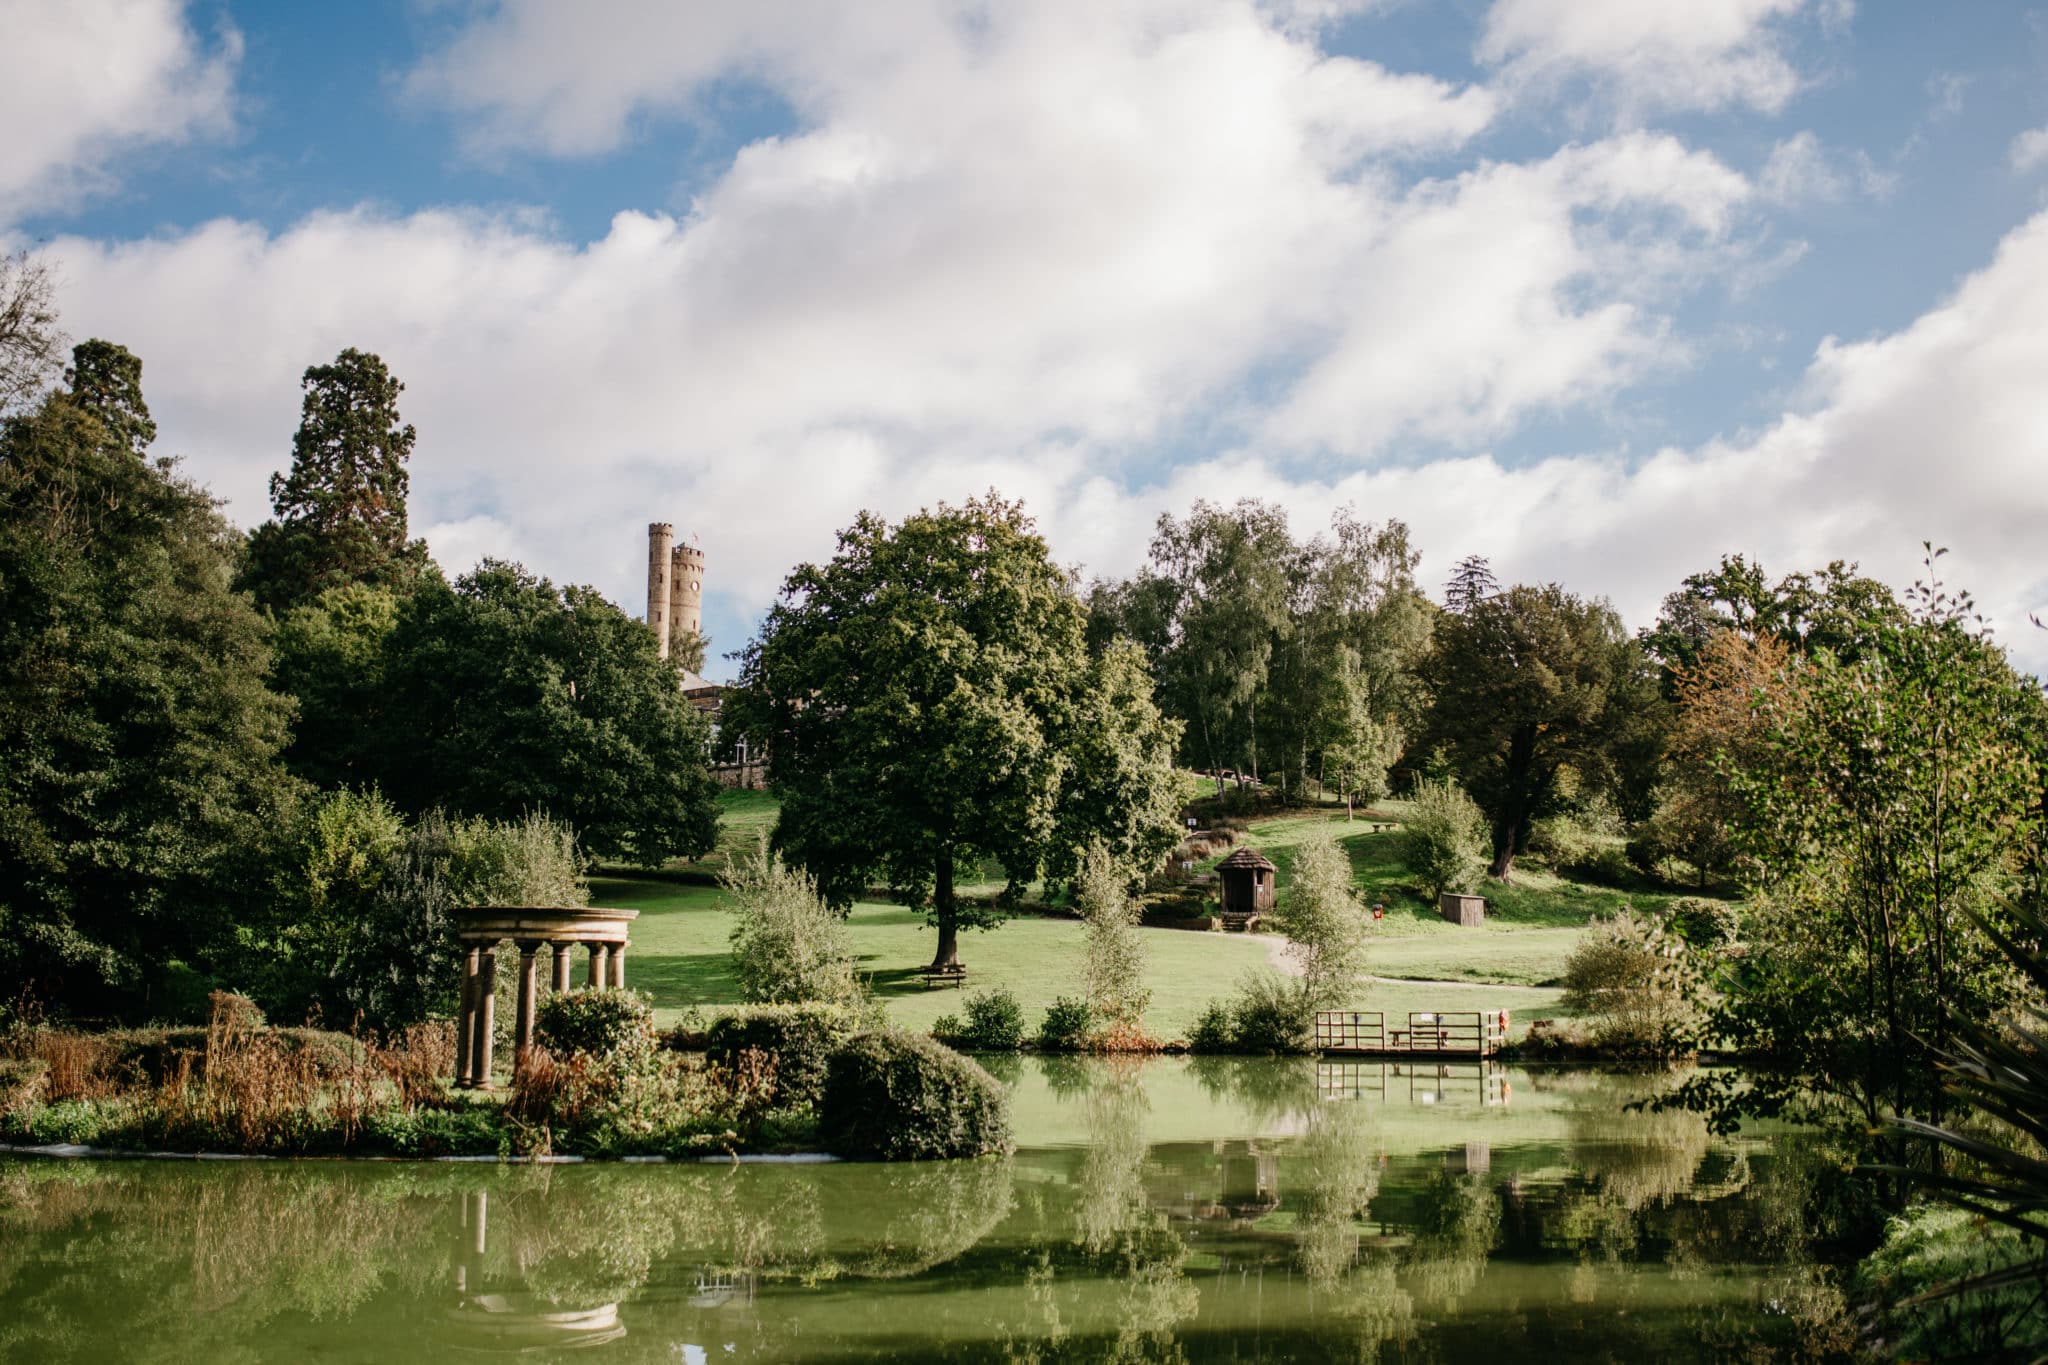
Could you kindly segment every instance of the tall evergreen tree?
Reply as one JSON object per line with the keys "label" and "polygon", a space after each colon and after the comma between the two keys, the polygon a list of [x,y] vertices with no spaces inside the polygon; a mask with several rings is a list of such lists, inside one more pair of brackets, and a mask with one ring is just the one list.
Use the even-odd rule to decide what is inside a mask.
{"label": "tall evergreen tree", "polygon": [[341,352],[332,365],[308,367],[303,376],[302,418],[294,439],[290,470],[270,480],[274,517],[252,535],[244,582],[262,606],[279,613],[317,598],[328,588],[351,583],[405,589],[431,568],[423,541],[408,539],[407,500],[409,477],[406,466],[417,436],[413,425],[401,421],[397,400],[404,387],[376,355],[351,348]]}
{"label": "tall evergreen tree", "polygon": [[141,391],[142,362],[122,345],[95,338],[74,347],[72,364],[64,374],[73,402],[100,420],[110,435],[133,453],[141,457],[156,439],[157,430]]}

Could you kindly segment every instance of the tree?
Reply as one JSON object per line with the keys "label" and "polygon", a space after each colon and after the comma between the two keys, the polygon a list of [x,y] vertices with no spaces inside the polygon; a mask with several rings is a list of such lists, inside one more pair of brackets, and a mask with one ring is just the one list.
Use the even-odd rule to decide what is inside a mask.
{"label": "tree", "polygon": [[1366,922],[1354,884],[1349,858],[1326,824],[1318,823],[1309,830],[1294,852],[1289,891],[1277,907],[1279,926],[1289,939],[1288,951],[1300,969],[1300,986],[1306,1011],[1333,1009],[1346,1003],[1358,984],[1364,969]]}
{"label": "tree", "polygon": [[1500,594],[1501,588],[1486,557],[1476,554],[1465,557],[1455,568],[1446,589],[1445,610],[1460,615],[1467,614],[1476,606]]}
{"label": "tree", "polygon": [[293,608],[278,621],[274,644],[273,686],[297,701],[298,714],[285,760],[294,773],[321,788],[330,790],[373,781],[380,771],[381,753],[395,746],[386,705],[386,650],[400,615],[401,600],[388,590],[351,582],[330,588],[312,601]]}
{"label": "tree", "polygon": [[1142,905],[1130,892],[1128,873],[1118,866],[1106,845],[1098,841],[1090,845],[1082,856],[1075,885],[1077,906],[1086,929],[1085,980],[1090,1004],[1096,1017],[1132,1028],[1138,1027],[1151,995],[1144,985],[1144,948],[1139,928]]}
{"label": "tree", "polygon": [[[1088,657],[1082,604],[1021,506],[993,495],[921,512],[893,527],[869,512],[841,533],[831,562],[798,566],[742,658],[741,678],[726,700],[727,723],[766,749],[771,781],[782,797],[776,843],[816,878],[828,902],[845,907],[877,878],[910,903],[926,904],[938,935],[934,966],[958,963],[958,930],[995,924],[997,908],[959,899],[956,884],[989,860],[1003,867],[1013,891],[1096,836],[1115,846],[1163,848],[1161,785],[1170,784],[1169,730],[1149,708],[1132,655]],[[1090,686],[1117,691],[1113,699],[1087,696]]]}
{"label": "tree", "polygon": [[[148,418],[138,390],[111,408],[102,393],[60,391],[0,428],[0,994],[26,989],[77,1008],[104,1011],[146,1006],[152,981],[172,959],[198,962],[227,940],[231,920],[257,886],[252,857],[291,799],[291,785],[276,758],[286,736],[289,704],[265,687],[269,658],[264,622],[229,585],[235,537],[209,497],[163,461],[146,461],[134,445]],[[90,342],[78,349],[74,374],[92,374],[98,359],[127,354]],[[131,414],[135,424],[110,426],[101,413]]]}
{"label": "tree", "polygon": [[1052,878],[1071,876],[1083,849],[1099,842],[1117,865],[1127,869],[1155,868],[1180,838],[1179,815],[1184,795],[1172,755],[1181,733],[1180,723],[1162,718],[1152,699],[1155,685],[1139,648],[1127,641],[1116,641],[1090,660],[1073,701],[1073,715],[1063,731],[1068,767],[1063,782],[1053,835],[1043,853],[1043,872]]}
{"label": "tree", "polygon": [[257,528],[251,537],[244,583],[263,607],[279,613],[316,598],[331,586],[354,583],[404,590],[432,571],[424,542],[407,538],[408,461],[417,436],[412,424],[401,422],[397,400],[404,387],[376,355],[351,348],[341,352],[332,365],[310,367],[304,372],[301,422],[294,437],[291,469],[270,479],[274,519]]}
{"label": "tree", "polygon": [[716,831],[716,783],[708,768],[708,723],[681,695],[674,671],[656,656],[653,634],[590,588],[559,588],[516,565],[487,560],[451,587],[430,579],[402,604],[384,645],[381,729],[366,760],[367,776],[408,813],[443,807],[458,813],[512,819],[536,809],[570,822],[589,854],[652,867],[674,856],[697,857],[712,848]]}
{"label": "tree", "polygon": [[1416,747],[1440,752],[1489,818],[1493,851],[1489,875],[1506,880],[1518,852],[1527,846],[1535,819],[1556,808],[1561,771],[1573,768],[1582,791],[1612,784],[1615,754],[1622,738],[1642,712],[1647,671],[1638,647],[1625,636],[1612,607],[1575,596],[1556,586],[1518,586],[1470,602],[1462,611],[1446,612],[1437,623],[1433,647],[1419,669],[1432,697]]}
{"label": "tree", "polygon": [[1949,1052],[1953,1030],[2001,1020],[2013,997],[2014,980],[1998,960],[1995,941],[2040,849],[2044,721],[2040,695],[1973,624],[1971,603],[1934,583],[1930,578],[1910,596],[1907,617],[1875,623],[1850,662],[1821,647],[1774,693],[1760,698],[1765,736],[1732,779],[1743,812],[1736,831],[1756,871],[1759,893],[1744,924],[1748,953],[1724,965],[1713,1029],[1733,1046],[1769,1058],[1739,1096],[1705,1083],[1691,1090],[1720,1116],[1801,1107],[1861,1134],[1894,1115],[1941,1122],[1943,1101],[1933,1057]]}
{"label": "tree", "polygon": [[23,251],[0,257],[0,418],[30,407],[57,372],[64,342],[54,303],[54,285],[47,264]]}
{"label": "tree", "polygon": [[140,359],[122,345],[95,338],[73,348],[73,364],[65,371],[65,381],[76,404],[100,420],[111,436],[139,457],[145,454],[158,433],[143,396],[141,383],[142,365]]}
{"label": "tree", "polygon": [[1162,686],[1176,714],[1189,720],[1187,735],[1205,765],[1213,769],[1245,762],[1255,779],[1259,771],[1257,702],[1277,640],[1291,632],[1290,602],[1297,555],[1282,509],[1249,498],[1229,508],[1198,500],[1184,521],[1162,513],[1151,548],[1151,559],[1170,589],[1173,611],[1169,626],[1169,647],[1159,663]]}
{"label": "tree", "polygon": [[822,1003],[851,1004],[860,999],[861,989],[844,923],[819,896],[815,879],[786,863],[762,841],[751,858],[736,860],[721,879],[730,895],[735,917],[730,936],[734,974],[748,1002],[778,1004]]}

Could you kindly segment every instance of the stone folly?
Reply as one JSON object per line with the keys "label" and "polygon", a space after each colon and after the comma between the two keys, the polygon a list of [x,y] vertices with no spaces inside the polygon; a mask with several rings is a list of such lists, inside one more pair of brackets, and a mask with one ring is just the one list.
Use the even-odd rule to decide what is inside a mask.
{"label": "stone folly", "polygon": [[706,562],[703,550],[690,543],[675,544],[672,523],[650,523],[649,546],[647,623],[655,629],[659,657],[667,659],[673,642],[685,635],[701,634],[703,584]]}
{"label": "stone folly", "polygon": [[580,944],[588,949],[587,988],[624,988],[629,926],[639,911],[584,907],[465,907],[454,911],[463,967],[457,1027],[456,1085],[467,1088],[487,1088],[491,1084],[498,944],[510,939],[519,955],[519,978],[514,1035],[514,1076],[523,1070],[533,1044],[538,995],[538,952],[543,945],[551,949],[553,991],[563,992],[571,989],[572,950]]}

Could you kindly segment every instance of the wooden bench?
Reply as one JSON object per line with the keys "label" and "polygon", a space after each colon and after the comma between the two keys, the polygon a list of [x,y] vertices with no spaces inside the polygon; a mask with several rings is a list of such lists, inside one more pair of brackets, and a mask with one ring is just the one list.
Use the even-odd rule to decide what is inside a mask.
{"label": "wooden bench", "polygon": [[1390,1045],[1395,1048],[1405,1047],[1411,1051],[1422,1048],[1438,1051],[1446,1050],[1449,1039],[1447,1029],[1426,1027],[1413,1029],[1389,1029]]}
{"label": "wooden bench", "polygon": [[957,989],[961,987],[967,975],[966,967],[960,963],[943,967],[927,967],[919,970],[919,974],[927,988],[937,984],[950,984]]}

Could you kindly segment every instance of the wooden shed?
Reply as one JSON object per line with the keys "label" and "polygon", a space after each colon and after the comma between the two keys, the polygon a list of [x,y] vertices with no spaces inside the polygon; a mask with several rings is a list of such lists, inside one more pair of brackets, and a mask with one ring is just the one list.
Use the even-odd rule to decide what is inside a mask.
{"label": "wooden shed", "polygon": [[1221,885],[1221,917],[1225,926],[1232,928],[1245,927],[1274,908],[1275,888],[1275,865],[1252,847],[1242,846],[1216,866]]}

